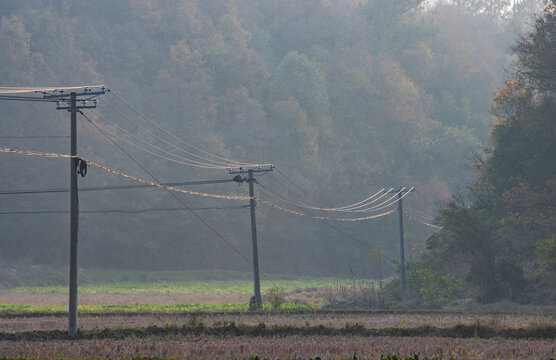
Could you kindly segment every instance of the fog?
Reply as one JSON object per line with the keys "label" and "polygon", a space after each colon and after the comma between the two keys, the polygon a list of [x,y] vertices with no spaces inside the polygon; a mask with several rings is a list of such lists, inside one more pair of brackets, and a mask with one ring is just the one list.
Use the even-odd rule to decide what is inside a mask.
{"label": "fog", "polygon": [[[335,208],[354,204],[382,190],[404,186],[416,190],[403,198],[406,261],[417,261],[426,251],[425,241],[438,229],[435,220],[444,203],[455,195],[464,194],[480,176],[475,165],[484,159],[491,131],[493,92],[503,86],[514,61],[510,49],[519,31],[529,28],[538,5],[525,1],[510,9],[485,0],[466,4],[430,2],[425,6],[421,0],[387,1],[181,0],[165,1],[1,1],[0,6],[0,82],[1,86],[58,87],[105,84],[111,91],[99,97],[98,108],[82,112],[98,126],[113,134],[102,133],[83,116],[78,115],[78,155],[143,180],[164,183],[233,179],[225,168],[209,169],[184,164],[202,165],[217,160],[274,165],[273,172],[256,174],[255,195],[290,212],[258,202],[256,211],[261,271],[270,275],[378,278],[378,267],[369,252],[379,244],[384,250],[383,277],[396,276],[399,243],[398,212],[362,221],[345,222],[317,217],[348,219],[380,214],[397,209],[396,203],[369,213],[329,212],[298,206],[304,204],[319,208]],[[83,269],[251,271],[251,227],[248,200],[219,199],[171,192],[160,188],[143,187],[79,192],[79,267]],[[66,269],[69,255],[69,192],[9,194],[18,190],[69,189],[68,159],[1,153],[0,264],[3,269]],[[0,147],[63,154],[70,152],[68,112],[56,110],[56,104],[0,101]],[[86,176],[78,178],[79,189],[138,184],[90,165]],[[212,184],[191,185],[180,188],[203,193],[248,197],[248,183],[227,182]],[[13,276],[4,270],[4,284],[13,284]],[[163,150],[152,148],[132,135]],[[146,117],[168,133],[146,121]],[[145,132],[137,124],[158,136]]]}

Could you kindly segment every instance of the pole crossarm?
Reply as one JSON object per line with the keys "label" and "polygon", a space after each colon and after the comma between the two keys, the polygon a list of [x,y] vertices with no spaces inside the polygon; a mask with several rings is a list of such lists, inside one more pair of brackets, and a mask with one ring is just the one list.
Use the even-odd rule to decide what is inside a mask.
{"label": "pole crossarm", "polygon": [[[75,92],[76,97],[88,96],[92,96],[101,95],[106,93],[107,89],[105,85],[98,86],[98,91],[93,91],[96,87],[83,87],[80,93]],[[71,93],[66,93],[64,89],[55,89],[52,94],[45,90],[42,91],[44,99],[49,99],[56,98],[60,99],[69,98],[71,95]]]}
{"label": "pole crossarm", "polygon": [[[108,91],[105,85],[102,85],[97,87],[83,87],[80,92],[73,92],[69,93],[62,89],[56,89],[51,92],[44,90],[42,91],[43,95],[43,99],[57,99],[57,110],[68,110],[69,112],[76,111],[79,109],[93,109],[97,107],[98,100],[93,98],[104,94]],[[73,94],[75,97],[76,103],[72,106],[70,98]],[[92,105],[87,105],[88,101],[92,99]]]}
{"label": "pole crossarm", "polygon": [[260,165],[258,166],[250,167],[228,168],[228,173],[231,175],[236,175],[247,174],[251,171],[253,173],[257,173],[268,172],[273,171],[274,167],[273,165],[266,165],[264,166]]}

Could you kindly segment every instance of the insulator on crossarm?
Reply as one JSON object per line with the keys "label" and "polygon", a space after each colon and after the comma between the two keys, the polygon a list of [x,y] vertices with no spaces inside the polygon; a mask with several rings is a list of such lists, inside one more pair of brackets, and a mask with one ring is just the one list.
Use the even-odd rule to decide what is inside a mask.
{"label": "insulator on crossarm", "polygon": [[87,100],[82,100],[82,103],[85,104],[87,103]]}
{"label": "insulator on crossarm", "polygon": [[98,103],[98,99],[94,99],[93,102],[95,104],[97,104]]}
{"label": "insulator on crossarm", "polygon": [[63,89],[59,89],[60,94],[61,93],[64,93],[65,90]]}

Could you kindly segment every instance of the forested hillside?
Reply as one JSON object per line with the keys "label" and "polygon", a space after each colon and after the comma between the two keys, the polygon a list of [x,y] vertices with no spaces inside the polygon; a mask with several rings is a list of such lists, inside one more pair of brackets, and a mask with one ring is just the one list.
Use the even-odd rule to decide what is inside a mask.
{"label": "forested hillside", "polygon": [[[520,27],[531,23],[529,3],[509,9],[485,9],[484,3],[423,5],[421,0],[320,1],[276,0],[184,0],[14,1],[0,2],[0,86],[71,86],[105,83],[114,93],[174,135],[218,156],[249,162],[272,163],[278,170],[260,177],[258,182],[279,194],[318,206],[341,206],[359,201],[385,187],[415,186],[417,191],[405,199],[407,256],[416,260],[432,230],[428,224],[441,202],[478,180],[474,164],[483,157],[483,148],[488,145],[489,123],[497,120],[493,137],[497,147],[479,184],[492,184],[490,174],[505,182],[495,204],[520,207],[522,194],[541,191],[526,179],[512,179],[504,162],[497,166],[495,162],[521,150],[504,150],[499,139],[517,136],[504,117],[511,98],[529,90],[511,83],[497,94],[498,112],[489,113],[495,88],[502,86],[512,57],[508,51]],[[93,210],[172,208],[183,206],[163,190],[129,190],[80,193],[80,266],[156,270],[191,269],[220,269],[249,270],[249,265],[228,244],[250,258],[250,215],[243,202],[182,196],[190,208],[219,208],[197,211],[226,241],[222,239],[189,211],[153,211],[141,213],[86,213]],[[377,276],[368,254],[368,250],[381,243],[387,260],[397,259],[397,214],[361,222],[334,223],[297,216],[259,205],[257,211],[262,270],[271,273],[345,275],[352,269],[361,276]],[[63,213],[21,214],[12,212],[69,210],[69,195],[57,194],[3,195],[0,207],[0,256],[3,266],[18,264],[67,266],[69,216]],[[138,161],[143,169],[80,116],[78,154],[142,178],[166,182],[230,179],[226,171],[201,169],[168,162],[115,141]],[[23,136],[68,136],[70,116],[51,105],[2,101],[0,105],[1,147],[61,153],[69,153],[69,138],[19,138]],[[67,161],[2,154],[1,191],[68,187]],[[96,112],[136,135],[141,132],[111,107],[129,116],[134,115],[109,93],[102,97]],[[78,182],[80,187],[125,184],[129,183],[93,169]],[[204,192],[247,195],[247,187],[233,183],[191,187]],[[257,185],[257,195],[298,211],[290,204],[284,204]],[[89,111],[85,114],[121,136],[126,135]],[[521,223],[511,237],[518,244],[529,223]],[[549,178],[535,178],[539,186],[550,186]],[[552,112],[550,103],[534,107]],[[390,264],[386,274],[393,274],[396,267]],[[527,166],[553,166],[548,163]]]}
{"label": "forested hillside", "polygon": [[528,303],[554,303],[556,299],[556,183],[556,65],[556,2],[547,7],[544,14],[535,21],[533,30],[521,36],[512,48],[516,58],[512,79],[496,91],[492,112],[496,116],[490,140],[493,150],[486,159],[477,164],[481,175],[468,197],[456,197],[443,208],[437,220],[444,228],[430,239],[428,245],[431,251],[421,265],[425,268],[416,271],[424,273],[433,268],[439,274],[452,273],[469,285],[469,293],[480,301],[489,302],[503,299]]}

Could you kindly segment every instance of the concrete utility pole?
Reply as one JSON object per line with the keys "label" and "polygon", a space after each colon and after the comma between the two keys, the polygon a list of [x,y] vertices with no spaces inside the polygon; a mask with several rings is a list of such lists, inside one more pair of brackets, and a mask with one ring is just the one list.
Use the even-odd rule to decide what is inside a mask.
{"label": "concrete utility pole", "polygon": [[[250,207],[251,224],[252,246],[252,259],[254,282],[254,306],[256,310],[262,309],[262,299],[260,291],[259,263],[258,258],[258,248],[255,211],[256,203],[254,196],[254,183],[256,180],[253,176],[253,172],[268,172],[273,170],[273,166],[271,165],[267,168],[263,168],[259,166],[254,168],[239,168],[239,170],[228,169],[230,174],[235,174],[236,176],[232,179],[240,184],[247,181],[249,185]],[[246,179],[244,175],[246,173],[249,175]]]}
{"label": "concrete utility pole", "polygon": [[400,188],[396,190],[392,189],[387,191],[386,193],[392,193],[397,194],[398,200],[399,229],[399,249],[400,271],[400,285],[401,295],[403,299],[405,296],[405,267],[404,244],[403,217],[403,213],[402,198],[403,194],[414,191],[414,189],[406,189],[400,186]]}
{"label": "concrete utility pole", "polygon": [[[85,161],[77,157],[77,126],[76,121],[78,109],[92,108],[96,108],[97,100],[92,101],[93,105],[87,105],[88,99],[106,93],[106,86],[101,86],[99,91],[94,91],[90,88],[83,88],[81,93],[72,92],[67,95],[63,89],[56,90],[54,95],[44,92],[44,98],[58,98],[57,107],[58,110],[68,110],[70,113],[70,135],[71,139],[70,154],[72,157],[70,159],[70,256],[69,279],[69,297],[68,328],[68,336],[74,338],[77,334],[77,322],[78,312],[77,308],[78,300],[78,267],[77,263],[78,243],[78,231],[79,211],[78,198],[77,175],[86,176],[87,168]],[[76,104],[80,101],[81,105]]]}

